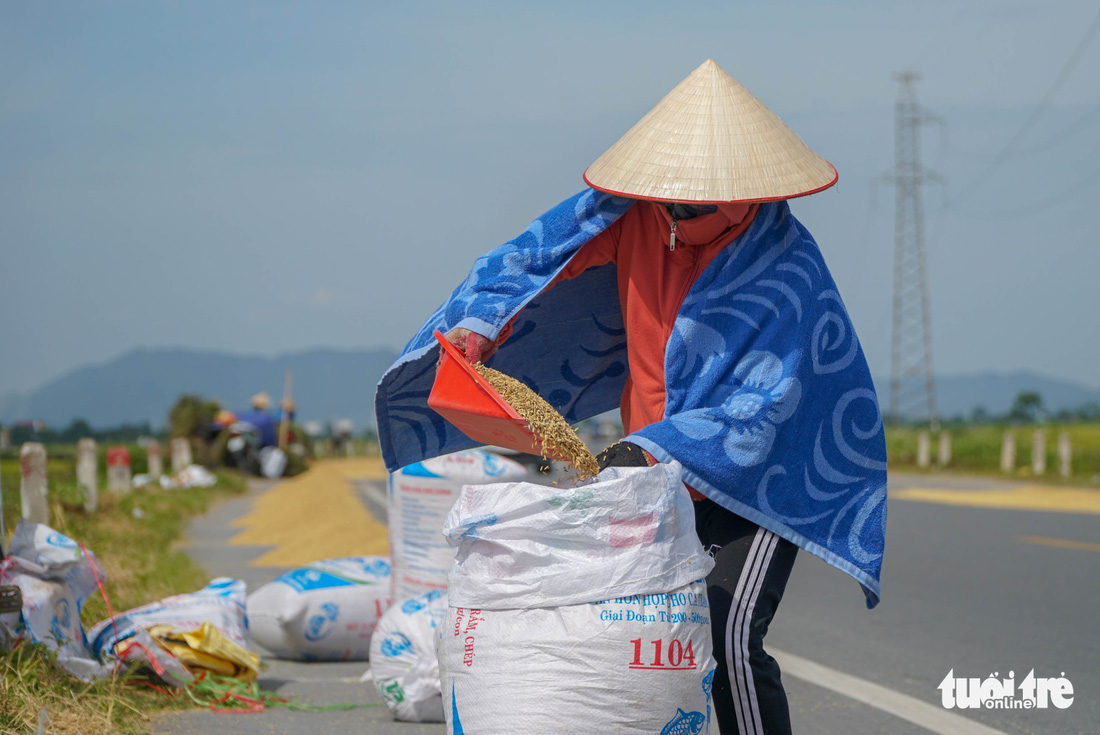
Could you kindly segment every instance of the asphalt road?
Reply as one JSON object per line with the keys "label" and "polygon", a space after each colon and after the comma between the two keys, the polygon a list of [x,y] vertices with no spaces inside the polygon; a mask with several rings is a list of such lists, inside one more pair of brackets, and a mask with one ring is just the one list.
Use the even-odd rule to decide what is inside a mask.
{"label": "asphalt road", "polygon": [[[890,504],[882,602],[874,611],[866,610],[861,591],[853,580],[806,553],[801,554],[767,640],[783,665],[795,732],[819,735],[904,735],[933,732],[945,735],[1096,735],[1100,724],[1100,512],[1048,512],[969,507],[894,499]],[[272,710],[261,715],[225,716],[193,711],[160,720],[157,733],[361,733],[368,735],[443,733],[443,726],[394,723],[382,707],[312,715]],[[950,670],[959,678],[1007,677],[1012,670],[1018,683],[1033,669],[1037,677],[1066,677],[1073,685],[1074,701],[1068,709],[945,710],[937,687]],[[274,661],[260,681],[267,688],[320,704],[343,702],[378,703],[373,687],[356,681],[367,664],[303,664]],[[229,574],[244,578],[252,589],[280,572],[247,565],[262,549],[224,545],[236,531],[229,524],[248,509],[249,498],[226,503],[192,526],[190,552],[214,574]],[[1012,486],[994,481],[892,474],[891,490],[915,487],[951,489],[961,493]],[[366,507],[378,516],[377,493],[368,484],[358,487]]]}
{"label": "asphalt road", "polygon": [[[1033,669],[1036,677],[1068,677],[1074,688],[1074,702],[1068,709],[953,710],[969,719],[1011,734],[1066,735],[1100,734],[1100,543],[1100,515],[964,507],[892,499],[889,509],[882,603],[868,612],[856,583],[806,553],[800,556],[767,640],[774,647],[883,686],[942,709],[939,685],[951,669],[957,678],[985,678],[996,671],[1003,679],[1012,670],[1018,683]],[[786,675],[794,720],[800,731],[817,733],[910,732],[910,727],[882,729],[865,724],[868,708],[853,708],[850,700]],[[1006,486],[992,481],[892,474],[891,490],[912,487],[943,487],[971,490]],[[1074,542],[1066,547],[1034,543],[1035,538]],[[836,712],[847,724],[830,724]]]}

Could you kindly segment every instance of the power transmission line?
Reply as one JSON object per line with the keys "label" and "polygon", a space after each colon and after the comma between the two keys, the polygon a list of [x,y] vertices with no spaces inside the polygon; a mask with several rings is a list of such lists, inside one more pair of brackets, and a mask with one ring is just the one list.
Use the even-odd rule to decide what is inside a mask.
{"label": "power transmission line", "polygon": [[1042,142],[1016,152],[1012,158],[1020,158],[1047,151],[1055,147],[1063,141],[1071,137],[1081,130],[1085,129],[1092,120],[1100,116],[1100,105],[1098,105],[1083,116],[1059,132]]}
{"label": "power transmission line", "polygon": [[1014,148],[1040,117],[1068,77],[1100,27],[1100,13],[1098,13],[1068,59],[1035,108],[1016,133],[978,176],[960,190],[956,198],[949,206],[956,207],[968,197],[999,168],[1010,159]]}
{"label": "power transmission line", "polygon": [[1100,168],[1059,193],[1042,199],[1029,202],[1022,206],[998,211],[985,211],[969,209],[963,211],[965,216],[973,218],[996,220],[1020,218],[1037,214],[1072,200],[1077,196],[1087,191],[1100,182]]}

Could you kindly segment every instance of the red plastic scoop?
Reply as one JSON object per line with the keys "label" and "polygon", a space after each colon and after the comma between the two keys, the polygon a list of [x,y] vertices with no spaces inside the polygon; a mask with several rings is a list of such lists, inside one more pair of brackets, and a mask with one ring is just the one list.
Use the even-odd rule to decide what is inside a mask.
{"label": "red plastic scoop", "polygon": [[[467,361],[461,351],[444,337],[438,330],[434,335],[442,346],[441,360],[427,404],[466,435],[478,442],[542,456],[541,443],[527,427],[527,422]],[[556,454],[550,454],[553,459],[566,459]]]}

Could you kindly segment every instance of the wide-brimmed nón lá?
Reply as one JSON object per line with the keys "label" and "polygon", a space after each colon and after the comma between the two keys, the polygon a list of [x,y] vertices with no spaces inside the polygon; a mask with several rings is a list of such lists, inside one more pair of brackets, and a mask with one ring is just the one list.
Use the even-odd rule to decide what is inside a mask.
{"label": "wide-brimmed n\u00f3n l\u00e1", "polygon": [[833,185],[837,179],[836,168],[814,152],[769,109],[713,61],[709,59],[689,75],[585,171],[584,179],[593,189],[639,199],[715,203],[743,201],[773,201],[812,194]]}

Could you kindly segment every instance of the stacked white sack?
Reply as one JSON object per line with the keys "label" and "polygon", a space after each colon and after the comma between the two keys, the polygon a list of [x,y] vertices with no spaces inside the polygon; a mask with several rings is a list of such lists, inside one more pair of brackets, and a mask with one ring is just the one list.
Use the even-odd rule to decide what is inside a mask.
{"label": "stacked white sack", "polygon": [[446,591],[447,575],[454,563],[455,551],[444,539],[441,532],[445,517],[456,500],[463,485],[519,481],[527,476],[526,468],[517,462],[483,450],[470,450],[435,458],[407,466],[390,475],[388,521],[390,551],[393,565],[393,600],[403,600],[431,590]]}
{"label": "stacked white sack", "polygon": [[371,641],[370,664],[369,674],[387,707],[398,720],[414,722],[443,722],[444,718],[436,644],[437,640],[437,628],[447,611],[446,597],[438,589],[393,605],[379,622]]}
{"label": "stacked white sack", "polygon": [[278,658],[308,661],[359,661],[368,659],[371,634],[390,603],[391,567],[387,557],[362,556],[321,560],[286,573],[258,589],[248,597],[247,610],[251,638]]}
{"label": "stacked white sack", "polygon": [[562,732],[671,733],[708,734],[711,720],[710,696],[714,670],[708,601],[703,577],[714,567],[695,535],[693,504],[680,478],[680,465],[673,463],[646,468],[606,469],[594,484],[566,489],[519,483],[467,487],[446,520],[445,533],[460,549],[450,580],[448,613],[439,630],[440,673],[449,733],[557,735]]}

